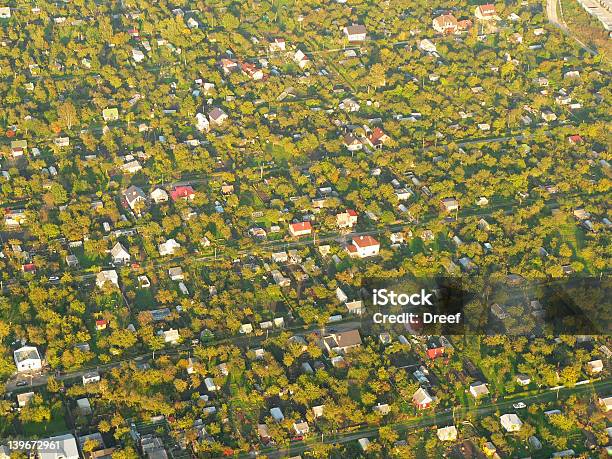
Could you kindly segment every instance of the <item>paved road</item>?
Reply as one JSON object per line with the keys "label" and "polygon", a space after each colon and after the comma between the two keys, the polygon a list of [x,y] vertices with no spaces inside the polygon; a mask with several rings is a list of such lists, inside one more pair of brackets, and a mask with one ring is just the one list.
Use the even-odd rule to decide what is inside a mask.
{"label": "paved road", "polygon": [[558,8],[561,8],[561,5],[559,4],[559,0],[547,0],[546,7],[546,12],[549,22],[558,27],[563,33],[572,38],[586,51],[593,55],[597,55],[599,53],[587,45],[573,34],[565,22],[563,18],[558,16]]}
{"label": "paved road", "polygon": [[[424,416],[423,418],[410,420],[389,425],[399,432],[403,433],[416,431],[436,425],[445,426],[454,422],[459,424],[458,420],[464,418],[469,414],[481,418],[492,414],[499,410],[503,412],[516,412],[520,415],[520,410],[516,410],[511,406],[518,401],[522,401],[528,405],[535,403],[554,402],[560,394],[567,395],[595,391],[606,396],[612,389],[612,381],[606,380],[568,388],[562,388],[557,391],[549,388],[541,389],[537,393],[521,397],[519,393],[516,398],[482,405],[472,410],[462,407],[455,408],[454,413],[448,409]],[[317,437],[310,442],[300,442],[289,447],[279,449],[265,448],[259,452],[272,459],[277,459],[301,454],[322,442]],[[379,427],[371,427],[362,430],[328,438],[323,438],[323,444],[342,444],[355,441],[361,438],[372,438],[378,435]],[[254,456],[248,452],[237,457],[246,459]]]}
{"label": "paved road", "polygon": [[[240,347],[251,348],[258,344],[269,336],[277,335],[284,332],[292,331],[298,334],[306,334],[317,331],[325,334],[325,330],[317,325],[305,328],[301,325],[278,329],[263,335],[238,335],[219,339],[202,345],[209,346],[231,343]],[[153,352],[148,352],[135,355],[123,360],[110,363],[63,373],[55,377],[59,381],[68,381],[81,378],[86,374],[95,371],[103,373],[127,363],[133,362],[144,363],[153,361]],[[5,388],[6,392],[31,390],[31,388],[43,386],[47,384],[49,377],[54,376],[54,372],[44,372],[31,376],[24,374],[17,374],[6,383]],[[187,344],[154,352],[157,357],[164,355],[174,355],[183,354],[194,349],[199,345]],[[343,321],[335,322],[328,326],[340,331],[361,328],[361,322],[350,318]],[[27,382],[26,386],[16,386],[19,381]]]}

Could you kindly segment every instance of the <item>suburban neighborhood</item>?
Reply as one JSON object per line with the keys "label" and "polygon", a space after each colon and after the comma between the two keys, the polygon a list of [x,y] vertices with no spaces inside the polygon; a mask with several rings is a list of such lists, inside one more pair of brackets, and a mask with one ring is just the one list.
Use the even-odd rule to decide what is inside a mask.
{"label": "suburban neighborhood", "polygon": [[[45,1],[5,0],[0,11],[0,458],[81,459],[294,458],[596,458],[612,456],[612,323],[610,301],[611,219],[610,3],[606,0],[510,0],[503,2],[258,0],[245,2]],[[390,326],[372,319],[379,310],[371,288],[431,285],[460,284],[460,327],[425,326],[423,320]],[[449,300],[438,287],[431,289],[437,306]]]}

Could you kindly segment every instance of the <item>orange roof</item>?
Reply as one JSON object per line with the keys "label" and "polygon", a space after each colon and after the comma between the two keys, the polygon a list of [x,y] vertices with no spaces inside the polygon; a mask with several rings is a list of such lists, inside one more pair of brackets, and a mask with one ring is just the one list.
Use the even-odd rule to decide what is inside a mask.
{"label": "orange roof", "polygon": [[310,222],[306,221],[307,222],[301,222],[289,224],[293,232],[307,231],[311,231],[312,230],[312,226]]}
{"label": "orange roof", "polygon": [[362,248],[380,245],[378,241],[370,235],[365,235],[367,236],[361,236],[353,237],[353,244],[357,247]]}

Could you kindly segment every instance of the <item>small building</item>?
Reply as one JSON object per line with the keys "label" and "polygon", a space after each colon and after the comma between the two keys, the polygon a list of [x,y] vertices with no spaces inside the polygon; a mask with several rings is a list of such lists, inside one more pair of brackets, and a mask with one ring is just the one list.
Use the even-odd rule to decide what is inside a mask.
{"label": "small building", "polygon": [[447,212],[453,212],[458,210],[459,208],[459,203],[457,199],[453,198],[445,198],[441,200],[441,205],[443,210]]}
{"label": "small building", "polygon": [[343,32],[348,41],[352,43],[362,42],[366,40],[367,36],[367,30],[365,26],[361,25],[354,24],[343,28]]}
{"label": "small building", "polygon": [[280,422],[284,420],[284,415],[279,407],[272,407],[274,408],[270,409],[270,413],[272,417],[275,421]]}
{"label": "small building", "polygon": [[194,189],[190,186],[176,186],[171,190],[170,195],[171,199],[175,202],[180,199],[187,200],[193,200],[195,197],[195,193]]}
{"label": "small building", "polygon": [[209,112],[208,116],[210,121],[210,124],[217,126],[221,125],[228,119],[228,115],[221,109],[217,107],[215,107]]}
{"label": "small building", "polygon": [[136,211],[142,204],[146,203],[146,196],[143,190],[136,186],[132,185],[124,191],[124,197],[128,205],[132,210]]}
{"label": "small building", "polygon": [[208,119],[205,115],[201,113],[197,113],[196,116],[196,128],[201,132],[208,132],[210,129],[210,124]]}
{"label": "small building", "polygon": [[118,288],[119,287],[118,280],[118,273],[114,270],[106,270],[104,271],[100,271],[96,276],[96,284],[98,288],[103,288],[108,282]]}
{"label": "small building", "polygon": [[495,5],[491,4],[483,4],[485,5],[480,5],[476,7],[475,12],[475,17],[480,20],[488,21],[489,20],[496,19],[497,15]]}
{"label": "small building", "polygon": [[312,233],[312,227],[311,222],[308,221],[304,222],[293,223],[289,224],[289,232],[293,237],[297,237],[309,235]]}
{"label": "small building", "polygon": [[258,435],[260,439],[263,443],[268,443],[271,439],[269,432],[269,430],[266,424],[258,424],[257,429]]}
{"label": "small building", "polygon": [[214,392],[220,389],[220,387],[216,385],[213,379],[213,378],[208,377],[204,380],[207,390],[210,392]]}
{"label": "small building", "polygon": [[180,338],[180,334],[178,330],[176,329],[170,328],[172,329],[160,331],[159,335],[163,337],[165,343],[173,344],[177,344]]}
{"label": "small building", "polygon": [[104,120],[104,121],[108,122],[109,121],[115,121],[119,119],[119,113],[117,108],[107,108],[102,111],[102,116]]}
{"label": "small building", "polygon": [[366,310],[366,309],[361,300],[354,300],[352,301],[347,301],[345,304],[346,308],[347,306],[348,313],[356,315],[361,315],[365,314]]}
{"label": "small building", "polygon": [[88,398],[81,398],[76,401],[77,405],[77,409],[80,415],[87,416],[91,414],[92,414],[92,410],[90,402]]}
{"label": "small building", "polygon": [[131,259],[130,255],[126,248],[119,242],[117,242],[110,251],[113,263],[116,265],[123,265],[129,263]]}
{"label": "small building", "polygon": [[69,268],[78,267],[79,263],[79,262],[78,258],[74,255],[72,254],[65,256],[65,260]]}
{"label": "small building", "polygon": [[21,408],[25,407],[30,401],[34,398],[35,394],[34,392],[25,392],[27,393],[18,394],[17,397],[18,407]]}
{"label": "small building", "polygon": [[370,443],[369,439],[367,438],[360,438],[358,441],[359,446],[360,446],[362,451],[365,452],[369,449]]}
{"label": "small building", "polygon": [[442,427],[444,428],[439,428],[437,431],[437,435],[440,441],[444,442],[451,441],[455,441],[457,438],[458,433],[456,428],[453,424],[452,426]]}
{"label": "small building", "polygon": [[309,433],[309,426],[307,422],[305,421],[298,421],[293,424],[293,429],[297,436],[304,436]]}
{"label": "small building", "polygon": [[351,257],[356,257],[363,258],[375,256],[379,255],[380,247],[380,243],[373,237],[369,235],[363,235],[361,236],[357,236],[352,238],[352,244],[348,245],[347,249]]}
{"label": "small building", "polygon": [[91,384],[95,383],[100,382],[101,378],[99,373],[97,372],[88,372],[82,376],[82,384],[85,385]]}
{"label": "small building", "polygon": [[594,360],[587,363],[587,369],[591,374],[595,374],[599,373],[603,371],[604,367],[603,361],[600,359],[596,360]]}
{"label": "small building", "polygon": [[523,424],[519,417],[514,413],[505,414],[500,417],[500,422],[504,429],[508,432],[515,432],[520,430]]}
{"label": "small building", "polygon": [[42,361],[41,357],[37,348],[33,346],[23,346],[13,352],[14,359],[18,372],[36,371],[42,369]]}
{"label": "small building", "polygon": [[599,398],[599,403],[602,407],[602,409],[606,412],[612,410],[612,396],[604,398]]}
{"label": "small building", "polygon": [[471,384],[470,385],[469,390],[473,397],[477,399],[478,398],[488,395],[490,393],[486,383],[483,383],[479,381],[478,381]]}
{"label": "small building", "polygon": [[158,245],[158,249],[161,256],[174,255],[177,249],[179,249],[181,246],[176,240],[172,238],[173,239],[169,239],[165,242]]}
{"label": "small building", "polygon": [[269,48],[270,52],[278,52],[285,51],[286,49],[286,44],[285,39],[276,37],[269,44]]}
{"label": "small building", "polygon": [[344,146],[350,151],[353,152],[358,151],[363,149],[363,144],[361,140],[360,140],[352,134],[349,133],[344,136],[343,141]]}
{"label": "small building", "polygon": [[359,330],[355,329],[342,332],[335,332],[323,338],[323,345],[329,353],[334,352],[340,354],[345,354],[350,350],[361,346],[362,342]]}
{"label": "small building", "polygon": [[11,16],[11,11],[10,7],[6,6],[8,7],[0,7],[0,19],[9,19]]}
{"label": "small building", "polygon": [[168,273],[171,280],[176,281],[184,280],[184,276],[183,271],[181,267],[172,267],[168,269]]}
{"label": "small building", "polygon": [[521,386],[526,386],[530,384],[531,382],[531,380],[529,376],[522,374],[518,374],[516,377],[516,382]]}
{"label": "small building", "polygon": [[309,59],[303,51],[298,49],[295,53],[293,57],[294,62],[301,68],[299,69],[303,69],[309,64],[310,60]]}
{"label": "small building", "polygon": [[337,214],[336,217],[337,226],[342,229],[346,228],[351,229],[357,224],[358,219],[358,215],[353,209],[349,209],[344,212]]}
{"label": "small building", "polygon": [[154,203],[159,204],[164,202],[168,202],[169,196],[167,192],[161,188],[155,188],[150,194],[151,199]]}
{"label": "small building", "polygon": [[426,409],[430,407],[434,400],[432,396],[428,392],[425,388],[420,387],[415,393],[412,398],[412,402],[415,407],[419,410]]}
{"label": "small building", "polygon": [[369,134],[371,135],[366,136],[367,143],[373,148],[378,149],[382,149],[385,143],[391,139],[387,134],[385,134],[383,130],[377,127]]}
{"label": "small building", "polygon": [[64,434],[66,435],[57,436],[39,440],[43,443],[53,444],[55,447],[48,451],[40,451],[38,454],[39,459],[80,459],[78,447],[75,437],[71,434]]}

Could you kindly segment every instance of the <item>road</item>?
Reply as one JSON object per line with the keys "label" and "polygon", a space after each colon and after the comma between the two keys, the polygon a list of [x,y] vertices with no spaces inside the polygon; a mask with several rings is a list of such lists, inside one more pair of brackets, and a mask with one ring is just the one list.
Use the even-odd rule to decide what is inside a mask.
{"label": "road", "polygon": [[580,45],[582,49],[588,52],[593,55],[597,55],[598,52],[587,45],[573,34],[565,22],[563,18],[558,16],[558,7],[561,8],[561,5],[559,3],[560,0],[547,0],[546,7],[546,12],[549,22],[557,27],[566,35],[572,38]]}
{"label": "road", "polygon": [[[517,412],[520,418],[521,411],[513,408],[511,404],[522,401],[529,405],[534,403],[551,402],[555,401],[560,394],[567,395],[596,391],[601,394],[607,395],[612,389],[612,381],[607,380],[556,390],[548,388],[540,389],[537,393],[521,397],[520,394],[512,399],[481,405],[474,410],[469,410],[465,407],[455,408],[454,413],[449,410],[438,411],[420,418],[388,425],[400,433],[413,432],[436,425],[444,426],[454,423],[459,424],[458,419],[464,418],[468,415],[475,415],[479,418],[493,414],[498,411],[504,412]],[[310,441],[299,442],[287,448],[263,448],[260,453],[272,459],[277,459],[301,454],[320,443],[319,437],[314,438]],[[378,435],[379,427],[369,427],[356,432],[324,438],[322,442],[326,444],[342,444],[355,441],[361,438],[372,438]],[[253,457],[251,453],[245,453],[237,457],[245,459]]]}
{"label": "road", "polygon": [[[305,327],[300,325],[292,327],[277,329],[267,334],[259,335],[239,335],[223,338],[202,344],[208,346],[226,344],[230,343],[240,347],[251,348],[270,336],[290,331],[301,334],[306,334],[317,331],[324,334],[325,330],[318,326]],[[68,381],[82,378],[85,374],[96,371],[103,373],[131,362],[146,363],[153,360],[153,352],[148,352],[135,355],[123,360],[110,363],[63,373],[55,377],[59,381]],[[35,387],[45,386],[50,377],[55,375],[51,372],[39,373],[31,377],[26,374],[16,374],[5,384],[5,392],[22,391],[30,390]],[[177,355],[191,351],[199,345],[187,344],[154,352],[157,357],[164,355]],[[340,331],[361,328],[361,323],[353,319],[342,320],[329,325]],[[16,386],[21,380],[29,383],[25,386]]]}

